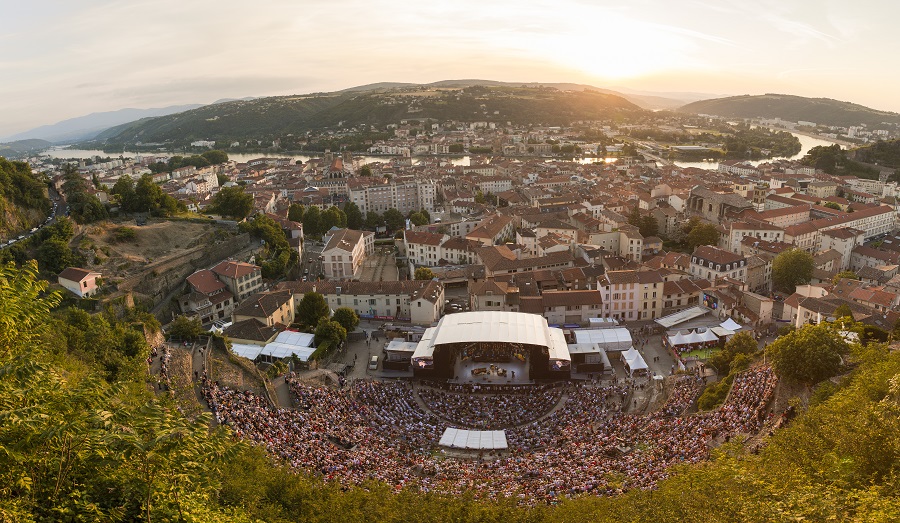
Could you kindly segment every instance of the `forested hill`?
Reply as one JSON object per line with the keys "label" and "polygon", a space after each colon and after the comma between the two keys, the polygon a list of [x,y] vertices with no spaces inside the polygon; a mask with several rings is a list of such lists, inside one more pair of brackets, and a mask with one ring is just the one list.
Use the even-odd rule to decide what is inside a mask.
{"label": "forested hill", "polygon": [[52,143],[39,139],[25,139],[4,143],[0,143],[0,155],[9,158],[21,157],[47,149]]}
{"label": "forested hill", "polygon": [[551,125],[564,125],[575,120],[615,118],[626,114],[644,112],[639,107],[619,96],[591,91],[565,91],[544,87],[475,86],[460,88],[435,88],[415,86],[372,91],[330,93],[266,98],[215,104],[172,115],[138,121],[109,129],[97,137],[108,145],[121,145],[137,143],[182,143],[200,139],[215,140],[271,140],[285,135],[325,129],[367,131],[372,125],[382,130],[385,125],[407,119],[433,119],[440,122],[452,120],[469,122],[473,121],[527,123]]}
{"label": "forested hill", "polygon": [[900,114],[872,109],[861,105],[824,98],[810,98],[780,94],[767,94],[763,95],[746,95],[706,100],[690,103],[677,110],[681,112],[739,118],[779,118],[789,121],[807,121],[822,125],[842,126],[846,127],[864,124],[873,128],[883,127],[882,122],[900,124]]}
{"label": "forested hill", "polygon": [[27,163],[21,162],[12,162],[0,156],[0,239],[9,239],[14,234],[31,227],[47,214],[50,204],[49,200],[46,195],[47,185],[33,174]]}
{"label": "forested hill", "polygon": [[900,140],[892,140],[888,141],[881,141],[851,150],[847,153],[850,158],[860,162],[886,167],[895,168],[900,168]]}

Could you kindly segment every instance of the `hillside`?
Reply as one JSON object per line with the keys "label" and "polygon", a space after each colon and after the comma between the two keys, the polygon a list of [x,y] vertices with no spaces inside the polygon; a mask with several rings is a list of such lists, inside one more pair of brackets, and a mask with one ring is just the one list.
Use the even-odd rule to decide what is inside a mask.
{"label": "hillside", "polygon": [[121,145],[138,143],[183,143],[199,139],[230,140],[268,139],[312,130],[333,129],[363,130],[371,126],[380,127],[406,119],[420,119],[503,122],[561,125],[581,119],[608,119],[643,111],[639,107],[619,96],[604,93],[581,91],[561,91],[556,89],[500,86],[475,86],[462,88],[413,86],[399,88],[263,98],[249,101],[237,101],[202,107],[173,115],[139,121],[109,129],[96,138],[108,145]]}
{"label": "hillside", "polygon": [[872,164],[885,167],[900,168],[900,140],[892,140],[890,141],[881,141],[851,150],[847,152],[847,156],[855,160],[863,163]]}
{"label": "hillside", "polygon": [[864,124],[872,128],[881,128],[883,122],[900,125],[900,114],[872,109],[861,105],[824,98],[810,98],[779,94],[766,94],[764,95],[746,95],[699,101],[682,106],[677,111],[698,114],[706,114],[738,118],[779,118],[789,121],[809,121],[820,125],[841,126],[845,127]]}
{"label": "hillside", "polygon": [[0,156],[0,239],[9,239],[17,233],[32,227],[41,221],[49,212],[50,202],[46,195],[47,186],[32,173],[30,167],[25,162],[11,162]]}
{"label": "hillside", "polygon": [[24,139],[5,143],[0,143],[0,156],[11,158],[24,156],[47,149],[52,143],[39,139]]}

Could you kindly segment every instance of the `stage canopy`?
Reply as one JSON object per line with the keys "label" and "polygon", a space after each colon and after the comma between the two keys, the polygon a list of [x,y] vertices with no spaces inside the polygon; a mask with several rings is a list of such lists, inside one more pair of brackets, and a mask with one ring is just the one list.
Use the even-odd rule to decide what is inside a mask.
{"label": "stage canopy", "polygon": [[272,359],[283,359],[295,355],[302,361],[307,361],[314,351],[313,343],[315,334],[292,331],[283,331],[271,342],[264,346],[259,356],[266,356]]}
{"label": "stage canopy", "polygon": [[234,354],[254,361],[259,355],[263,348],[261,345],[232,343],[231,350]]}
{"label": "stage canopy", "polygon": [[439,442],[441,446],[452,448],[479,450],[485,450],[508,449],[505,431],[501,430],[493,431],[481,431],[452,428],[446,428]]}
{"label": "stage canopy", "polygon": [[622,351],[627,350],[633,346],[633,342],[630,332],[627,328],[603,328],[599,329],[583,329],[574,331],[577,344],[596,344],[607,351]]}
{"label": "stage canopy", "polygon": [[563,360],[572,361],[568,350],[568,345],[566,341],[564,333],[561,329],[553,328],[549,328],[550,333],[551,343],[549,350],[549,359],[554,360]]}
{"label": "stage canopy", "polygon": [[500,311],[478,311],[449,314],[443,317],[435,329],[433,345],[437,346],[441,345],[473,342],[527,344],[550,347],[550,333],[546,319],[541,315]]}

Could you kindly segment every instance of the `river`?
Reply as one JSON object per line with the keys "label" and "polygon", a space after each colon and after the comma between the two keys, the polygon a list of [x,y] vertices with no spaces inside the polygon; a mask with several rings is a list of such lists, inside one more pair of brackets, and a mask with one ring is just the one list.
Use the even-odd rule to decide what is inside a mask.
{"label": "river", "polygon": [[[818,146],[830,146],[837,142],[796,133],[790,133],[794,136],[798,138],[801,144],[801,149],[799,153],[789,157],[775,157],[767,159],[748,161],[745,162],[755,166],[765,162],[769,162],[782,159],[795,160],[802,158],[812,148]],[[691,162],[689,161],[675,161],[674,164],[680,167],[693,167],[716,170],[720,160],[710,162],[698,161]]]}
{"label": "river", "polygon": [[[108,153],[101,150],[93,150],[54,148],[41,153],[41,155],[61,159],[86,159],[98,156],[117,158],[121,156],[133,158],[140,154],[144,156],[154,155],[183,155],[191,153],[151,152],[140,153],[131,151],[124,151],[120,154]],[[801,151],[795,155],[788,157],[780,157],[746,162],[753,165],[757,165],[764,162],[785,158],[791,160],[802,158],[811,148],[818,146],[829,146],[837,142],[795,133],[790,133],[798,138],[801,144]],[[243,162],[262,157],[289,158],[306,162],[314,158],[321,158],[321,154],[317,156],[307,155],[291,155],[265,152],[255,153],[228,153],[229,159],[239,162]],[[717,169],[718,161],[708,162],[698,161],[692,162],[675,160],[674,164],[681,167],[695,167],[705,169]],[[354,156],[360,159],[363,164],[389,161],[391,157],[385,156]],[[463,166],[470,166],[470,157],[466,156],[446,158],[454,165]],[[596,162],[598,158],[593,157],[575,158],[577,163],[588,164]],[[605,158],[606,163],[614,162],[616,158]],[[548,159],[545,161],[553,161],[562,159]]]}

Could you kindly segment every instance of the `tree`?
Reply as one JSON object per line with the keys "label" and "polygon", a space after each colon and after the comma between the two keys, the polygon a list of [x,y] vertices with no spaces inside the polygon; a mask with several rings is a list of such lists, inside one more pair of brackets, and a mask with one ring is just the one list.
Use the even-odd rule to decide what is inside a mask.
{"label": "tree", "polygon": [[693,251],[697,247],[701,245],[716,245],[719,240],[719,233],[715,225],[704,223],[700,223],[691,229],[687,236],[686,240],[690,249]]}
{"label": "tree", "polygon": [[841,210],[841,209],[840,205],[834,202],[826,202],[823,206],[827,208],[833,209],[836,210]]}
{"label": "tree", "polygon": [[842,279],[848,279],[859,280],[858,276],[855,272],[851,271],[842,271],[835,275],[833,279],[833,283],[836,284]]}
{"label": "tree", "polygon": [[118,197],[119,204],[121,209],[127,212],[131,212],[135,207],[135,192],[134,183],[131,177],[127,175],[124,175],[118,179],[111,190],[111,194]]}
{"label": "tree", "polygon": [[474,197],[475,203],[480,204],[484,204],[485,202],[485,197],[482,191],[481,190],[477,190]]}
{"label": "tree", "polygon": [[365,225],[367,229],[374,230],[381,226],[384,226],[384,220],[383,216],[378,213],[373,211],[366,212]]}
{"label": "tree", "polygon": [[211,150],[209,151],[203,152],[200,156],[207,160],[212,165],[220,164],[224,163],[228,161],[228,157],[227,153],[221,150]]}
{"label": "tree", "polygon": [[318,207],[311,206],[305,210],[302,222],[305,234],[316,237],[319,236],[325,232],[322,228],[321,213]]}
{"label": "tree", "polygon": [[364,227],[364,219],[362,213],[357,204],[351,201],[347,201],[343,207],[343,211],[346,217],[346,225],[349,229],[360,230]]}
{"label": "tree", "polygon": [[839,335],[829,325],[822,324],[818,325],[809,325],[779,338],[766,348],[766,355],[778,376],[787,380],[812,385],[836,375],[841,366],[841,354],[846,353],[848,349],[847,345]]}
{"label": "tree", "polygon": [[772,277],[775,288],[781,292],[790,293],[795,292],[797,285],[806,284],[811,280],[815,264],[814,259],[811,254],[803,250],[797,248],[781,252],[774,258],[772,268]]}
{"label": "tree", "polygon": [[838,319],[849,318],[851,322],[854,319],[852,310],[848,304],[844,303],[835,309],[834,318],[840,320]]}
{"label": "tree", "polygon": [[323,213],[321,215],[321,229],[323,233],[326,232],[334,227],[341,228],[345,228],[347,225],[347,218],[343,211],[341,211],[337,206],[332,206]]}
{"label": "tree", "polygon": [[295,222],[302,223],[305,211],[305,207],[300,204],[291,204],[288,211],[288,219]]}
{"label": "tree", "polygon": [[219,172],[216,176],[218,185],[220,187],[224,186],[226,183],[230,181],[230,179],[227,175],[220,173]]}
{"label": "tree", "polygon": [[196,340],[204,332],[200,318],[189,318],[183,315],[178,315],[173,321],[168,328],[167,332],[171,337],[183,340]]}
{"label": "tree", "polygon": [[153,180],[151,175],[145,173],[138,181],[135,185],[134,196],[133,211],[145,211],[150,212],[159,209],[164,195],[162,190]]}
{"label": "tree", "polygon": [[57,274],[66,268],[73,265],[74,256],[66,241],[55,239],[50,239],[43,242],[38,249],[37,256],[38,264],[42,271],[53,274]]}
{"label": "tree", "polygon": [[315,331],[315,344],[320,345],[326,343],[333,348],[337,347],[347,338],[347,330],[341,324],[336,321],[326,319],[322,317],[319,321]]}
{"label": "tree", "polygon": [[738,332],[725,344],[722,350],[710,357],[709,362],[717,371],[723,375],[728,375],[732,363],[738,355],[742,355],[749,356],[757,352],[759,348],[757,341],[748,332]]}
{"label": "tree", "polygon": [[409,218],[412,224],[416,226],[420,226],[425,225],[429,223],[429,219],[421,212],[410,212]]}
{"label": "tree", "polygon": [[331,320],[338,322],[347,332],[353,332],[357,327],[359,323],[359,317],[355,311],[348,307],[340,307],[335,310]]}
{"label": "tree", "polygon": [[390,208],[385,211],[383,218],[387,228],[390,232],[403,229],[405,225],[405,218],[396,208]]}
{"label": "tree", "polygon": [[212,206],[214,211],[224,216],[231,217],[237,220],[242,220],[248,216],[253,210],[254,199],[252,195],[245,193],[244,188],[239,186],[221,188],[213,199]]}
{"label": "tree", "polygon": [[430,268],[426,267],[420,267],[415,270],[414,277],[415,280],[432,280],[435,276],[433,272]]}
{"label": "tree", "polygon": [[359,175],[363,177],[368,177],[372,176],[372,170],[370,166],[368,165],[363,165],[360,170]]}
{"label": "tree", "polygon": [[318,325],[320,320],[324,318],[328,318],[330,314],[330,310],[323,295],[315,292],[310,292],[305,294],[298,305],[296,318],[298,322],[307,327],[312,327]]}

